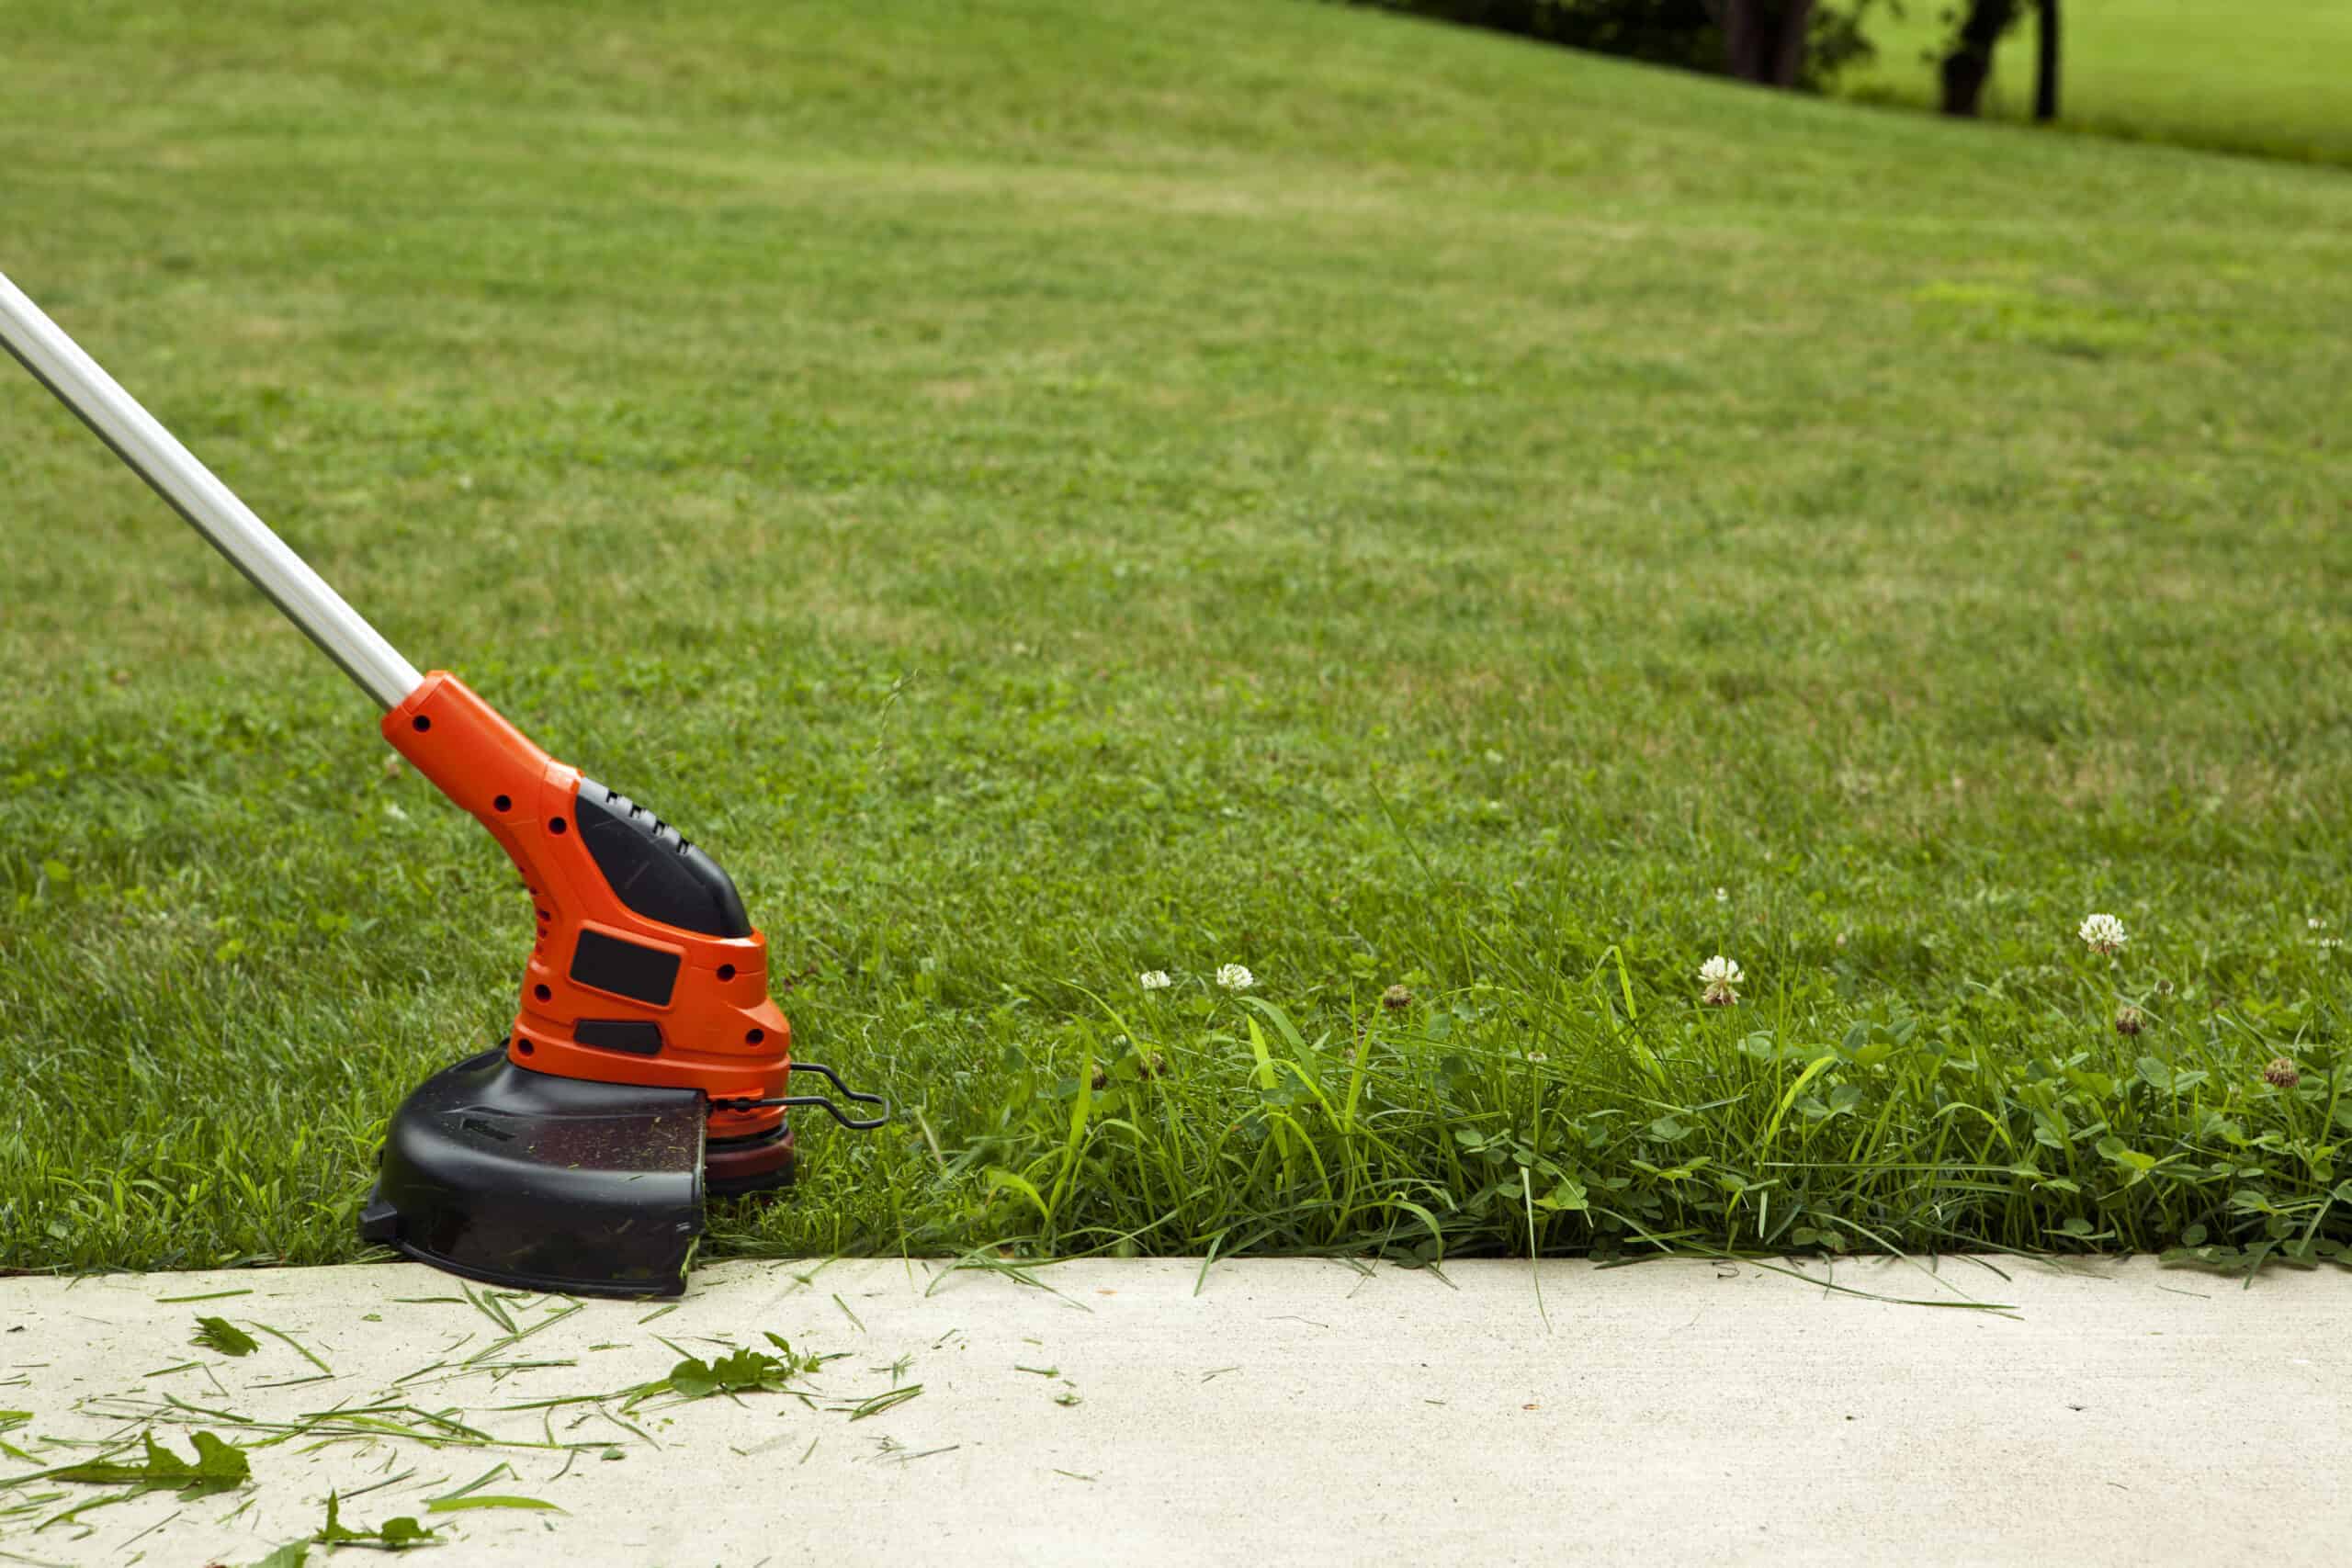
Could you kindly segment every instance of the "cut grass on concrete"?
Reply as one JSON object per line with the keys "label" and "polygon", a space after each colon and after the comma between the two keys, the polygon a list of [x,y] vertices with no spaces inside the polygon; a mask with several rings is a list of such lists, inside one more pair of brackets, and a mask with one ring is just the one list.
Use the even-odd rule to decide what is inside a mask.
{"label": "cut grass on concrete", "polygon": [[[1892,117],[1331,6],[1237,1],[644,8],[565,6],[19,6],[0,122],[5,266],[422,664],[455,667],[558,754],[660,808],[729,864],[772,942],[801,1055],[888,1090],[901,1115],[867,1138],[809,1122],[794,1199],[718,1215],[721,1250],[1548,1250],[1960,1248],[2333,1248],[2352,1237],[2343,931],[2352,745],[2344,321],[2352,319],[2352,187],[2335,172]],[[0,490],[12,559],[0,716],[0,1265],[54,1269],[346,1259],[381,1122],[411,1084],[501,1032],[530,925],[510,868],[481,832],[389,758],[356,693],[27,378],[0,376]],[[1736,1006],[1703,1007],[1697,970],[1718,953],[1743,967]],[[2075,935],[2087,912],[2119,915],[2130,943],[2101,957]]]}
{"label": "cut grass on concrete", "polygon": [[[2242,0],[2223,6],[2192,0],[2064,0],[2060,129],[2266,156],[2352,165],[2352,0]],[[1932,107],[1939,99],[1936,59],[1950,35],[1943,6],[1914,3],[1900,15],[1874,12],[1869,30],[1879,58],[1839,83],[1842,92],[1864,99]],[[2037,53],[2031,16],[2000,43],[1982,110],[1990,118],[2022,122],[2031,117]]]}
{"label": "cut grass on concrete", "polygon": [[[2247,1509],[2259,1509],[2268,1568],[2335,1568],[2352,1516],[2336,1439],[2352,1347],[2341,1331],[2351,1277],[2274,1277],[2244,1292],[2133,1258],[2046,1265],[2001,1258],[1607,1268],[1572,1259],[1464,1261],[1431,1274],[1303,1259],[1084,1261],[997,1272],[894,1258],[708,1266],[689,1300],[662,1308],[459,1289],[416,1265],[0,1283],[11,1369],[2,1438],[20,1451],[0,1477],[0,1562],[266,1565],[272,1547],[315,1538],[334,1493],[345,1529],[416,1519],[447,1551],[381,1558],[313,1546],[305,1567],[458,1562],[466,1568],[639,1568],[662,1562],[756,1563],[777,1531],[778,1489],[790,1488],[791,1530],[843,1568],[891,1568],[948,1557],[975,1568],[1094,1563],[1114,1536],[1123,1558],[1207,1568],[1318,1558],[1304,1543],[1352,1539],[1388,1502],[1396,1453],[1412,1453],[1412,1533],[1458,1561],[1602,1565],[1815,1558],[1826,1517],[1841,1551],[1867,1562],[2109,1568],[2239,1560]],[[139,1459],[143,1430],[178,1456],[203,1432],[245,1480],[203,1501],[42,1475],[53,1467]],[[334,1368],[322,1375],[277,1341],[236,1360],[187,1346],[187,1310],[153,1296],[234,1288],[219,1311],[277,1323]],[[1790,1454],[1807,1455],[1806,1520],[1789,1517]],[[715,1388],[713,1359],[758,1387]],[[1706,1477],[1708,1506],[1689,1506],[1690,1475]],[[1672,1452],[1673,1463],[1627,1465],[1626,1453]]]}

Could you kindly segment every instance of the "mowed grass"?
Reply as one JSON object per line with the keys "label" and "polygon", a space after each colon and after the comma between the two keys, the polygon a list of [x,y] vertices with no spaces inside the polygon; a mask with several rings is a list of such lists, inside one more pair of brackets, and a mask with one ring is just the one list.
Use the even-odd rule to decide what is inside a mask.
{"label": "mowed grass", "polygon": [[[2222,6],[2188,0],[2065,0],[2063,6],[2061,125],[2064,129],[2267,156],[2352,164],[2352,0],[2245,0]],[[1903,15],[1875,14],[1869,30],[1879,58],[1840,83],[1841,91],[1860,98],[1933,107],[1940,97],[1936,62],[1950,34],[1939,6],[1913,4]],[[1982,110],[1988,118],[2030,120],[2038,58],[2034,18],[2030,16],[2000,43]]]}
{"label": "mowed grass", "polygon": [[[1235,0],[819,6],[19,6],[0,122],[6,267],[423,665],[455,668],[558,754],[659,807],[731,867],[786,976],[799,1053],[891,1095],[899,1120],[868,1137],[803,1121],[805,1180],[789,1201],[718,1215],[722,1250],[1476,1252],[2169,1247],[2323,1254],[2352,1239],[2346,957],[2352,562],[2342,323],[2352,320],[2352,187],[2335,172],[1892,117],[1327,6]],[[530,924],[510,869],[483,833],[387,756],[367,702],[27,378],[0,376],[0,484],[10,558],[0,710],[0,1263],[28,1269],[347,1259],[379,1129],[408,1086],[501,1033]],[[1717,953],[1744,967],[1736,1006],[1703,1007],[1696,970]],[[2074,934],[2095,909],[2131,932],[2111,959]]]}

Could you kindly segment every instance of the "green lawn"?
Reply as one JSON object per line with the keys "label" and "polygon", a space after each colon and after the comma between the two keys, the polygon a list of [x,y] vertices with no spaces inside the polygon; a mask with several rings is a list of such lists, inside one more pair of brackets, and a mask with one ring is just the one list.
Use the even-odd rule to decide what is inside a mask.
{"label": "green lawn", "polygon": [[[887,1089],[904,1115],[864,1139],[810,1122],[797,1198],[719,1216],[732,1249],[1523,1249],[2211,1247],[2352,1242],[2352,1070],[2346,803],[2352,795],[2352,445],[2346,435],[2352,186],[2337,171],[1961,126],[1745,89],[1336,6],[1250,0],[864,0],[854,6],[241,5],[19,4],[0,110],[0,262],[422,665],[455,667],[558,754],[658,807],[723,859],[775,945],[802,1055]],[[530,922],[502,855],[381,746],[367,702],[27,378],[0,365],[0,509],[10,555],[0,717],[0,1265],[38,1269],[348,1258],[378,1129],[406,1087],[503,1028]],[[1699,965],[1720,952],[1746,971],[1736,1007],[1702,1006]],[[2111,961],[2075,935],[2092,910],[2131,931]],[[1254,970],[1256,1011],[1208,983],[1220,963]]]}
{"label": "green lawn", "polygon": [[[2352,164],[2352,0],[2243,0],[2219,6],[2207,0],[2065,0],[2062,7],[2062,122],[2066,128],[2135,139],[2314,161]],[[1840,84],[1841,91],[1869,99],[1932,107],[1939,96],[1935,64],[1948,33],[1941,6],[1911,0],[1902,16],[1875,13],[1868,28],[1880,58]],[[1984,107],[1988,117],[2030,119],[2036,66],[2034,19],[2030,17],[2000,44]]]}

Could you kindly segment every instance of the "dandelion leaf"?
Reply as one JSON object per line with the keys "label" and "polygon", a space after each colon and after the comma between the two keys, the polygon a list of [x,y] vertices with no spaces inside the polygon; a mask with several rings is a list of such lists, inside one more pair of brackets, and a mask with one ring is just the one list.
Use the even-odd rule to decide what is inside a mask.
{"label": "dandelion leaf", "polygon": [[814,1370],[821,1359],[816,1355],[794,1352],[788,1341],[771,1332],[764,1337],[781,1352],[781,1356],[741,1348],[728,1355],[707,1362],[690,1357],[676,1363],[664,1381],[669,1390],[692,1400],[720,1393],[778,1392],[792,1380]]}
{"label": "dandelion leaf", "polygon": [[184,1459],[157,1442],[152,1432],[141,1434],[146,1456],[137,1463],[115,1461],[93,1461],[53,1472],[51,1479],[96,1484],[130,1486],[136,1492],[173,1490],[184,1498],[194,1499],[234,1489],[250,1479],[250,1467],[244,1451],[207,1432],[193,1433],[194,1461]]}
{"label": "dandelion leaf", "polygon": [[[340,1519],[338,1496],[331,1491],[328,1500],[326,1520],[310,1541],[333,1547],[349,1544],[361,1544],[398,1550],[434,1540],[435,1532],[411,1517],[397,1517],[374,1529],[346,1527]],[[309,1543],[290,1543],[300,1547]],[[299,1565],[301,1558],[292,1559]]]}
{"label": "dandelion leaf", "polygon": [[198,1316],[196,1320],[198,1325],[193,1343],[232,1357],[242,1357],[252,1353],[259,1348],[256,1340],[225,1318],[219,1316]]}

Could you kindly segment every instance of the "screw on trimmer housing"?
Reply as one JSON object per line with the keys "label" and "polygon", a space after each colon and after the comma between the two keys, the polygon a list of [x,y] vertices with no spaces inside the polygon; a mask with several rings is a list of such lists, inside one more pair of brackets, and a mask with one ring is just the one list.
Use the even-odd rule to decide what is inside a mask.
{"label": "screw on trimmer housing", "polygon": [[[639,1296],[682,1293],[707,1196],[773,1191],[791,1184],[797,1162],[787,1107],[818,1106],[848,1129],[877,1129],[889,1115],[882,1097],[852,1090],[831,1068],[791,1059],[791,1027],[769,994],[767,949],[725,870],[649,809],[548,756],[452,673],[421,673],[11,282],[0,274],[0,342],[386,711],[380,729],[392,747],[492,834],[520,871],[534,910],[535,935],[514,1020],[498,1043],[427,1078],[389,1119],[377,1183],[361,1213],[361,1235],[446,1269],[491,1283],[579,1293]],[[871,1119],[854,1118],[824,1096],[785,1093],[793,1071],[816,1071],[847,1100],[883,1108]]]}

